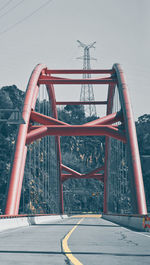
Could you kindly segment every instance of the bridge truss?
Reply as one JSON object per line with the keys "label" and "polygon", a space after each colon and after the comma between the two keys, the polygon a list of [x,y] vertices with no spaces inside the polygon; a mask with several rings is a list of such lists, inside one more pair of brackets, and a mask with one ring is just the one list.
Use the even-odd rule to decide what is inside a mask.
{"label": "bridge truss", "polygon": [[[19,128],[11,174],[6,205],[5,215],[17,215],[19,211],[19,204],[22,208],[22,212],[27,213],[29,208],[34,210],[34,204],[38,205],[38,210],[40,214],[44,206],[46,207],[45,213],[63,213],[63,182],[70,178],[83,179],[94,178],[104,183],[104,213],[117,213],[128,208],[128,212],[138,214],[147,214],[143,181],[140,161],[136,133],[128,91],[123,72],[119,64],[115,64],[112,69],[106,70],[48,70],[45,65],[39,65],[36,66],[32,73],[27,87],[22,116],[26,124],[21,124]],[[101,136],[105,136],[105,161],[103,166],[92,171],[86,174],[82,174],[62,164],[61,155],[60,136]],[[54,84],[78,84],[83,84],[108,85],[108,95],[106,101],[84,102],[57,102],[55,97]],[[83,105],[85,104],[101,104],[106,105],[106,116],[87,123],[82,125],[71,125],[59,120],[57,116],[57,110],[56,105]],[[92,74],[99,75],[95,78],[85,79],[78,79],[58,77],[59,73],[61,75]],[[23,206],[23,201],[28,198],[28,207]],[[26,182],[30,183],[26,189]]]}

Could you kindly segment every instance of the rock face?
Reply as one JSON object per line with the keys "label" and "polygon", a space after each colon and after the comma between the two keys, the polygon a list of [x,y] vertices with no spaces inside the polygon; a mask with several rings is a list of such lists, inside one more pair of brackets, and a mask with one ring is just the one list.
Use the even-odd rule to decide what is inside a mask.
{"label": "rock face", "polygon": [[[65,137],[61,137],[61,141],[62,163],[82,173],[86,173],[104,164],[104,150],[105,146],[104,142],[105,138],[100,136],[100,137],[89,136],[85,137],[71,137],[67,136]],[[98,212],[103,210],[103,184],[96,180],[89,180],[85,179],[81,180],[71,179],[64,183],[64,204],[65,212]],[[17,133],[18,125],[9,124],[5,122],[1,122],[0,125],[0,209],[1,213],[4,213],[5,204],[11,166]],[[148,206],[150,202],[150,171],[149,167],[150,159],[150,115],[141,116],[136,123],[137,132],[142,165],[143,175]],[[21,91],[14,85],[12,86],[8,86],[0,88],[0,109],[15,109],[22,110],[25,93]],[[64,109],[58,112],[59,119],[71,124],[83,124],[95,118],[95,117],[86,118],[85,116],[83,108],[79,106],[66,106]],[[31,213],[39,213],[39,209],[29,201],[29,198],[24,197],[24,203],[27,205],[26,212]],[[0,114],[0,119],[8,119],[12,113],[1,111]],[[32,186],[32,175],[29,183],[26,183],[26,189],[33,191]],[[46,212],[47,207],[41,204],[40,212]],[[35,156],[39,157],[38,152]],[[23,207],[21,211],[23,214]],[[36,203],[35,199],[33,203]]]}

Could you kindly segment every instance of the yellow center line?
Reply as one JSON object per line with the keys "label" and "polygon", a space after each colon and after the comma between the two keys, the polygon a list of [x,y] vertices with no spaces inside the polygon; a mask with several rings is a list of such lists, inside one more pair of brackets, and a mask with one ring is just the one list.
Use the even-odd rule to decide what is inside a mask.
{"label": "yellow center line", "polygon": [[[80,219],[78,223],[73,227],[65,237],[62,242],[62,246],[65,253],[66,251],[66,254],[65,254],[71,262],[75,265],[83,265],[82,263],[71,254],[71,251],[68,246],[68,243],[67,242],[69,238],[73,232],[77,227],[83,220],[85,218],[81,218],[83,219]],[[69,252],[70,254],[68,254]]]}
{"label": "yellow center line", "polygon": [[100,214],[82,214],[78,215],[69,216],[72,218],[80,218],[78,217],[82,218],[80,217],[89,218],[100,218],[103,216]]}

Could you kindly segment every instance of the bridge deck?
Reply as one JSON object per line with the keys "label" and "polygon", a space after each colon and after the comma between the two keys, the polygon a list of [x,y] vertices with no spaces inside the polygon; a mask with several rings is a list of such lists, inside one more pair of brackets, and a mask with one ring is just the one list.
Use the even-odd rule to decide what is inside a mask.
{"label": "bridge deck", "polygon": [[[142,232],[142,233],[132,231],[98,217],[84,217],[80,216],[78,217],[72,217],[60,221],[56,223],[48,223],[2,232],[0,234],[0,264],[4,265],[9,264],[14,265],[49,264],[55,265],[64,264],[85,264],[83,265],[111,264],[115,265],[120,264],[128,265],[132,264],[150,264],[150,251],[149,247],[150,241],[150,234]],[[70,251],[72,251],[68,257],[64,256],[64,251]]]}

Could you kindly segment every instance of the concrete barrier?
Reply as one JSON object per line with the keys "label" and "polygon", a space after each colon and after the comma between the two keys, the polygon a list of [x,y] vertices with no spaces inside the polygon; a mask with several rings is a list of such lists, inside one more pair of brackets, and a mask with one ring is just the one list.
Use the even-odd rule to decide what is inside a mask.
{"label": "concrete barrier", "polygon": [[28,217],[28,218],[29,225],[33,225],[49,222],[56,222],[62,219],[64,219],[68,217],[67,215],[56,215],[52,216],[34,216]]}
{"label": "concrete barrier", "polygon": [[17,228],[22,227],[29,226],[28,218],[26,217],[13,217],[15,218],[11,217],[13,218],[1,218],[0,221],[0,231],[4,231],[5,230]]}
{"label": "concrete barrier", "polygon": [[107,214],[103,214],[102,217],[107,220],[118,224],[123,226],[127,227],[140,231],[150,232],[150,217],[146,216],[130,215],[119,215]]}
{"label": "concrete barrier", "polygon": [[45,215],[41,216],[26,216],[18,217],[20,216],[8,217],[0,217],[0,232],[3,231],[10,229],[16,229],[14,228],[24,227],[32,225],[40,224],[41,223],[52,222],[56,222],[60,220],[69,217],[66,215]]}

